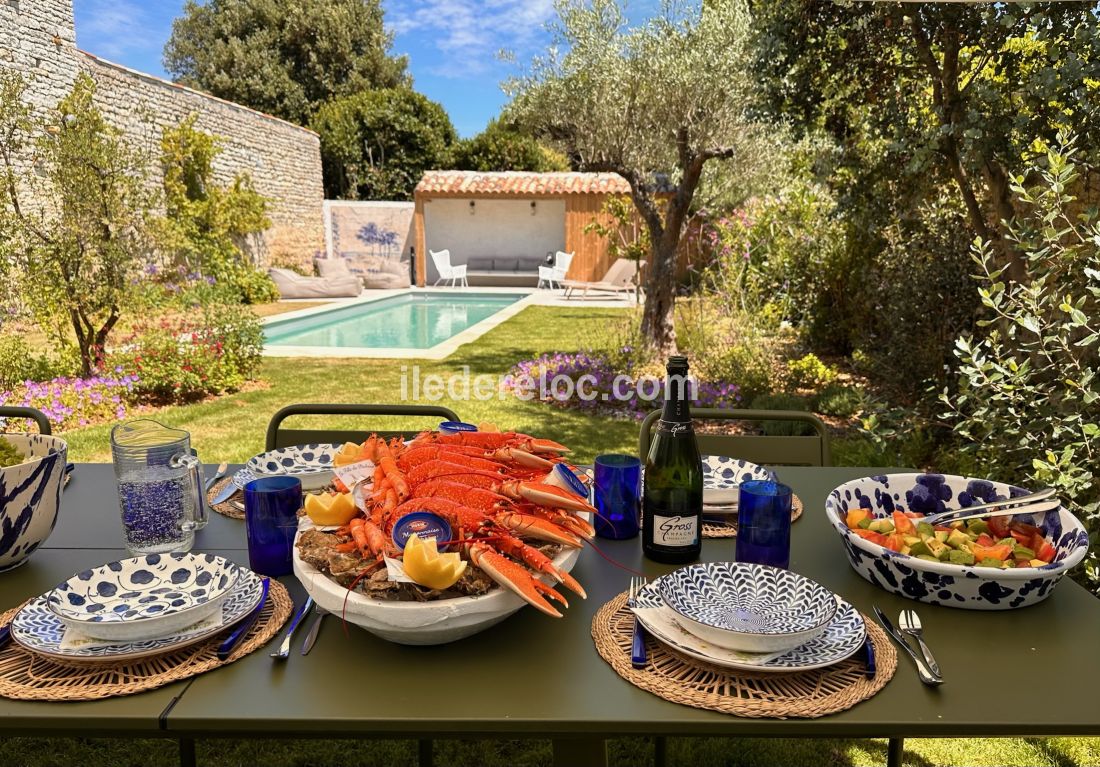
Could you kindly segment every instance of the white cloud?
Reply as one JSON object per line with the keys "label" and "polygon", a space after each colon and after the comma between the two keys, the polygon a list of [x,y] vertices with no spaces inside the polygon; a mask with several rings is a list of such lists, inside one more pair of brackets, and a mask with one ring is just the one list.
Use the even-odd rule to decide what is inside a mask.
{"label": "white cloud", "polygon": [[124,61],[131,53],[139,53],[161,48],[163,41],[155,29],[143,5],[132,0],[75,0],[74,6],[77,18],[77,39],[80,47],[109,60]]}
{"label": "white cloud", "polygon": [[425,45],[431,45],[442,55],[445,62],[433,68],[435,74],[458,78],[480,75],[492,67],[500,50],[507,49],[521,55],[528,53],[532,44],[543,39],[543,25],[554,16],[553,0],[408,0],[393,2],[387,3],[386,24],[400,36],[413,34]]}

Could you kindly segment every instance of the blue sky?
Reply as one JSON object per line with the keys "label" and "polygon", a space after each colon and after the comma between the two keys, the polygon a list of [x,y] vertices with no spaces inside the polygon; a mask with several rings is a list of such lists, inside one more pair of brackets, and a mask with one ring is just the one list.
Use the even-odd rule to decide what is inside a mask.
{"label": "blue sky", "polygon": [[[552,0],[383,0],[387,27],[397,34],[392,51],[408,55],[415,88],[444,106],[462,137],[478,133],[506,100],[498,84],[549,43],[543,24],[554,16]],[[161,61],[163,47],[170,34],[172,20],[182,12],[183,0],[74,0],[78,47],[101,57],[148,73],[166,77]],[[517,64],[501,63],[496,54],[504,47],[515,53]]]}

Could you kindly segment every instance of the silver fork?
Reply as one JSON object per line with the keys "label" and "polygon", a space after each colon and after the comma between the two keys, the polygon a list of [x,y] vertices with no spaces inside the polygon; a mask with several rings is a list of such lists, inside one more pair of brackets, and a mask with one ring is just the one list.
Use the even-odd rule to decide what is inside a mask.
{"label": "silver fork", "polygon": [[[633,628],[631,659],[633,667],[640,669],[647,665],[647,655],[645,645],[644,631],[637,617],[635,615]],[[647,582],[647,578],[640,576],[632,576],[630,581],[628,595],[628,607],[635,608],[638,595]]]}
{"label": "silver fork", "polygon": [[932,673],[938,676],[942,676],[940,668],[931,651],[923,639],[922,625],[919,617],[913,609],[907,609],[900,612],[899,619],[900,629],[905,633],[915,638],[927,664]]}

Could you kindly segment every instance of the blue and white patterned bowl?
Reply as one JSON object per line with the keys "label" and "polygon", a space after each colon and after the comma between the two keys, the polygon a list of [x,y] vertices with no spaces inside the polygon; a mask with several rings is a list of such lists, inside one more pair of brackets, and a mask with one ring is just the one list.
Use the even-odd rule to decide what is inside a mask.
{"label": "blue and white patterned bowl", "polygon": [[250,459],[245,466],[257,476],[293,476],[299,478],[304,490],[321,489],[333,481],[334,457],[339,451],[342,445],[326,444],[308,444],[280,448],[257,455]]}
{"label": "blue and white patterned bowl", "polygon": [[737,562],[715,562],[689,565],[658,579],[658,588],[664,602],[684,619],[686,628],[701,638],[718,646],[746,652],[775,652],[796,647],[821,634],[833,619],[837,610],[835,595],[824,586],[789,570],[751,563]]}
{"label": "blue and white patterned bowl", "polygon": [[59,585],[46,595],[47,606],[64,624],[90,637],[113,641],[136,641],[163,637],[200,621],[219,610],[241,576],[242,569],[234,563],[212,554],[173,553],[149,555],[111,562],[96,568],[82,571]]}
{"label": "blue and white patterned bowl", "polygon": [[747,460],[715,455],[703,455],[702,460],[702,466],[704,481],[704,487],[708,489],[730,489],[738,487],[742,482],[758,479],[776,481],[776,476],[775,472]]}
{"label": "blue and white patterned bowl", "polygon": [[924,560],[892,551],[853,534],[846,524],[846,514],[852,508],[868,508],[875,517],[888,517],[894,510],[920,512],[926,514],[1022,495],[1030,491],[1003,483],[955,475],[907,473],[860,478],[841,485],[829,494],[825,507],[828,520],[840,535],[850,564],[863,578],[892,593],[931,604],[978,610],[1004,610],[1035,604],[1045,599],[1065,574],[1082,561],[1088,550],[1088,536],[1082,524],[1064,506],[1040,515],[1017,515],[1011,519],[1037,526],[1056,548],[1055,562],[1040,568],[1025,567],[1005,569],[967,566]]}
{"label": "blue and white patterned bowl", "polygon": [[25,462],[0,469],[0,571],[13,568],[23,563],[51,534],[56,523],[67,460],[67,443],[58,437],[35,434],[11,434],[1,435],[29,459]]}
{"label": "blue and white patterned bowl", "polygon": [[153,639],[129,642],[81,644],[74,646],[63,645],[66,627],[47,605],[47,595],[42,595],[25,604],[11,621],[11,635],[14,642],[37,654],[68,661],[130,660],[162,654],[205,640],[237,623],[248,615],[258,605],[263,589],[263,578],[247,569],[242,569],[242,576],[221,607],[220,620],[201,630],[194,630],[193,624],[184,627],[180,632]]}

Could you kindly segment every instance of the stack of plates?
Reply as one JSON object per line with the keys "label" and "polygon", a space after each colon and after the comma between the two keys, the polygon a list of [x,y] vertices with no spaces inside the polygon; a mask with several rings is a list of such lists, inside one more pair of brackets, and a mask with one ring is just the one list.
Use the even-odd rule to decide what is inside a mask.
{"label": "stack of plates", "polygon": [[703,494],[704,514],[710,521],[727,522],[736,522],[740,483],[750,480],[776,480],[776,475],[770,470],[745,460],[732,458],[724,456],[704,455],[702,459],[704,490]]}
{"label": "stack of plates", "polygon": [[[255,477],[278,476],[293,476],[300,479],[303,490],[314,490],[323,488],[332,482],[334,477],[335,457],[342,446],[333,444],[307,444],[276,449],[255,456],[248,461],[246,467]],[[242,489],[244,483],[238,483]]]}
{"label": "stack of plates", "polygon": [[262,579],[257,574],[213,554],[173,553],[147,556],[112,562],[77,574],[55,588],[27,603],[11,621],[11,638],[26,649],[50,657],[68,660],[136,659],[166,653],[203,640],[226,629],[243,619],[258,605],[262,594]]}
{"label": "stack of plates", "polygon": [[814,581],[787,570],[748,563],[722,562],[695,564],[670,573],[646,585],[637,597],[634,611],[643,627],[657,640],[687,656],[719,666],[761,672],[790,672],[824,667],[846,659],[863,647],[867,631],[860,613],[846,601]]}

